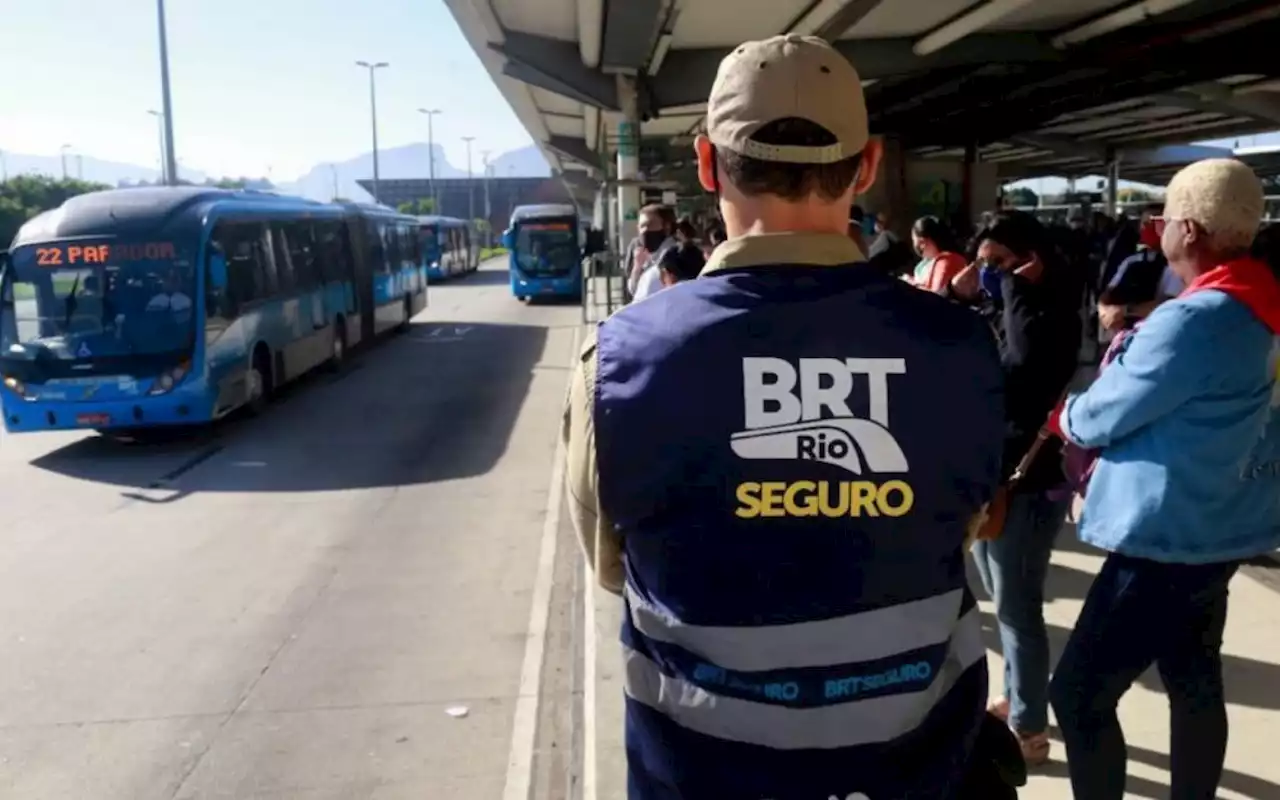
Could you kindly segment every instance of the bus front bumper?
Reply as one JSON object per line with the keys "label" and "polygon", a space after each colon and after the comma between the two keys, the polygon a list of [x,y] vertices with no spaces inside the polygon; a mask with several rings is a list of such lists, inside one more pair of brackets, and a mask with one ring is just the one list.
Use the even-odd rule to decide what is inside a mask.
{"label": "bus front bumper", "polygon": [[11,433],[82,429],[103,430],[163,426],[191,425],[210,422],[212,416],[211,403],[187,394],[145,396],[109,401],[66,401],[26,400],[6,391],[3,404],[5,429]]}

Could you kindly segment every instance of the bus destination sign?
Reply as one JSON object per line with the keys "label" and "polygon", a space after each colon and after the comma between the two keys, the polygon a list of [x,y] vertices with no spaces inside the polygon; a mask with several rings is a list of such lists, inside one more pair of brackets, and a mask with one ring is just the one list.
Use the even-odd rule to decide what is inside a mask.
{"label": "bus destination sign", "polygon": [[162,241],[131,244],[115,244],[53,243],[35,248],[36,264],[42,267],[54,267],[115,264],[140,261],[171,260],[176,257],[175,243]]}
{"label": "bus destination sign", "polygon": [[524,224],[520,226],[526,230],[533,231],[570,231],[571,227],[569,223],[536,223],[532,224]]}

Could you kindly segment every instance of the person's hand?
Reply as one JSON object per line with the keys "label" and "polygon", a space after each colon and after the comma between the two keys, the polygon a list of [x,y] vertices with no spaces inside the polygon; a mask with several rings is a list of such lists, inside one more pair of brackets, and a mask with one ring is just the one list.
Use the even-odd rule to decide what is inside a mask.
{"label": "person's hand", "polygon": [[1038,280],[1044,270],[1044,266],[1037,252],[1032,254],[1032,258],[1028,261],[1018,266],[1013,270],[1014,274],[1026,278],[1027,280],[1034,281]]}
{"label": "person's hand", "polygon": [[951,289],[958,296],[967,300],[977,299],[981,287],[978,267],[974,264],[970,264],[958,273],[951,281]]}
{"label": "person's hand", "polygon": [[1121,305],[1099,304],[1098,309],[1099,321],[1104,330],[1113,331],[1119,330],[1123,327],[1126,315],[1126,307]]}

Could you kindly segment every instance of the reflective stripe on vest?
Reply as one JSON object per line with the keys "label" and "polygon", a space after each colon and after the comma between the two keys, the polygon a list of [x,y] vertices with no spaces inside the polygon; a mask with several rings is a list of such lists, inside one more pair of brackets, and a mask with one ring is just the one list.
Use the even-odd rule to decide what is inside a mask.
{"label": "reflective stripe on vest", "polygon": [[647,638],[681,647],[724,669],[755,672],[814,667],[874,661],[946,642],[956,629],[964,591],[959,589],[932,597],[865,612],[816,621],[783,625],[716,627],[690,625],[676,619],[671,612],[643,599],[628,583],[625,592],[633,627]]}
{"label": "reflective stripe on vest", "polygon": [[[945,657],[924,689],[861,700],[851,699],[831,705],[803,708],[747,700],[715,694],[689,680],[664,673],[657,663],[635,650],[624,647],[626,692],[632,699],[657,710],[684,728],[716,738],[784,750],[840,748],[888,742],[916,729],[968,669],[985,657],[979,612],[976,606],[952,624],[956,626]],[[858,675],[845,680],[858,680]]]}

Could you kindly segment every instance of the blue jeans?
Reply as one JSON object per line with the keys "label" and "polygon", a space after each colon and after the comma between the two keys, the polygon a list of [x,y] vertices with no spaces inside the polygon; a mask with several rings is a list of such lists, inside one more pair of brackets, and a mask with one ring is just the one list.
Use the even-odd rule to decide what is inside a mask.
{"label": "blue jeans", "polygon": [[1228,735],[1223,686],[1221,652],[1228,602],[1228,584],[1239,566],[1236,562],[1199,565],[1167,564],[1110,553],[1092,587],[1053,678],[1051,697],[1067,751],[1070,777],[1075,797],[1091,800],[1121,800],[1125,794],[1126,745],[1116,712],[1120,698],[1154,661],[1169,696],[1171,731],[1171,800],[1213,800],[1221,777]]}
{"label": "blue jeans", "polygon": [[1050,669],[1049,641],[1043,615],[1044,591],[1053,545],[1064,521],[1070,500],[1053,498],[1039,492],[1015,493],[1011,497],[1004,531],[998,539],[975,542],[972,551],[983,586],[994,602],[1004,660],[1005,695],[1010,703],[1009,725],[1018,733],[1035,734],[1048,730],[1048,689]]}

